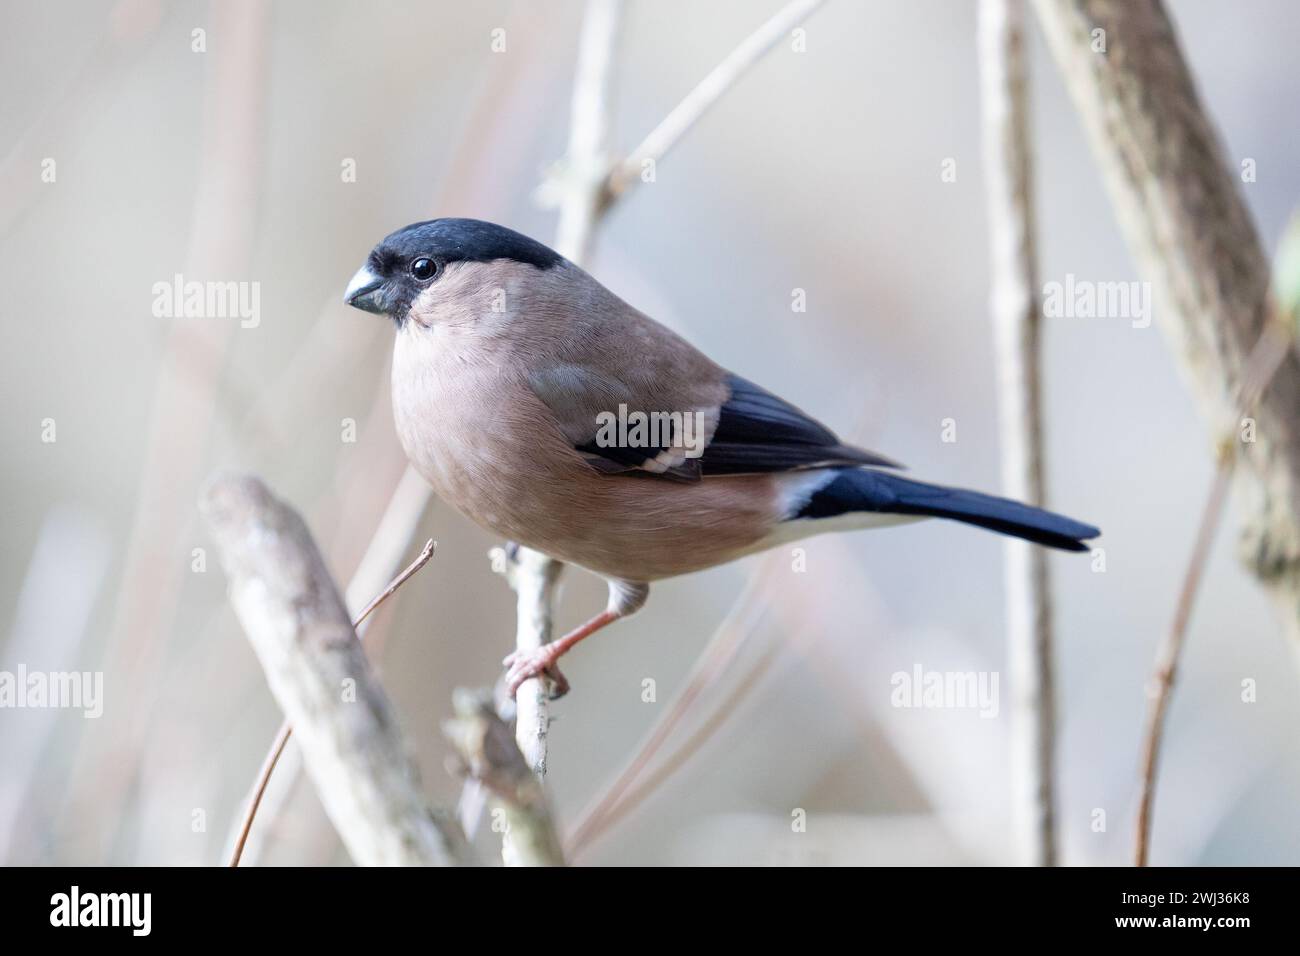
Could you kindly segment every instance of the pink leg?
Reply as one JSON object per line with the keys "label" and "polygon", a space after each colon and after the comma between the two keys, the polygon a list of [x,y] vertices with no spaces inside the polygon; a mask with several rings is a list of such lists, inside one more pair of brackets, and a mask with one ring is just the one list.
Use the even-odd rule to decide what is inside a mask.
{"label": "pink leg", "polygon": [[508,669],[506,678],[509,694],[513,698],[522,682],[545,673],[556,682],[555,697],[563,696],[569,690],[569,684],[556,665],[557,659],[582,640],[623,616],[616,611],[606,610],[579,627],[561,637],[533,651],[522,653],[517,651],[504,658],[503,663]]}

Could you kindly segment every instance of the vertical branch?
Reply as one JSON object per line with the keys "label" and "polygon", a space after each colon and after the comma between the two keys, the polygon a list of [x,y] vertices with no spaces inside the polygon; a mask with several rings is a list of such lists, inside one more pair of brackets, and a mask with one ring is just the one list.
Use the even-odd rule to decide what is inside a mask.
{"label": "vertical branch", "polygon": [[582,28],[572,100],[570,133],[559,186],[559,219],[556,238],[556,250],[571,261],[581,265],[587,258],[591,241],[604,204],[605,181],[609,170],[608,144],[612,113],[613,63],[622,12],[622,0],[588,0]]}
{"label": "vertical branch", "polygon": [[[622,0],[589,0],[584,17],[571,108],[570,135],[558,190],[560,205],[555,248],[570,261],[581,264],[586,258],[603,205],[604,186],[609,167],[608,142],[612,104],[614,54],[622,11]],[[529,651],[550,640],[553,599],[562,564],[526,547],[511,552],[506,568],[507,579],[517,595],[517,650]],[[546,739],[549,722],[547,680],[535,677],[523,683],[517,693],[516,740],[530,767],[541,778],[546,770]],[[507,862],[512,860],[508,835],[503,848]]]}
{"label": "vertical branch", "polygon": [[[516,646],[520,651],[534,650],[552,639],[552,615],[555,595],[563,564],[533,550],[511,545],[504,549],[493,549],[491,556],[495,566],[504,567],[504,574],[517,599],[517,619]],[[545,778],[547,766],[548,696],[544,681],[535,679],[523,683],[516,696],[516,741],[529,767],[539,780]]]}
{"label": "vertical branch", "polygon": [[[803,19],[820,7],[825,0],[792,0],[744,40],[705,77],[625,159],[609,164],[606,144],[610,126],[613,50],[620,4],[611,0],[591,0],[580,46],[580,59],[573,97],[573,119],[567,157],[539,192],[543,204],[558,204],[561,209],[556,248],[578,265],[585,261],[594,230],[612,204],[636,183],[642,162],[662,159],[730,88]],[[494,559],[516,591],[518,620],[517,648],[532,647],[549,640],[552,596],[560,565],[547,557],[521,548],[508,548]],[[541,680],[526,681],[518,692],[517,742],[536,773],[545,773],[547,710]],[[482,803],[468,791],[461,804],[468,830]],[[614,787],[629,785],[649,753],[643,752]],[[574,158],[584,156],[604,156],[604,164]],[[598,798],[592,809],[597,812],[605,804]]]}
{"label": "vertical branch", "polygon": [[[1043,424],[1040,349],[1040,319],[1024,30],[1024,0],[982,0],[979,17],[982,113],[991,257],[991,308],[994,330],[1004,494],[1041,507],[1044,503]],[[1056,864],[1054,832],[1054,703],[1050,588],[1046,551],[1022,541],[1008,540],[1005,545],[1005,613],[1013,700],[1011,709],[1013,786],[1012,814],[1022,862],[1046,866]]]}

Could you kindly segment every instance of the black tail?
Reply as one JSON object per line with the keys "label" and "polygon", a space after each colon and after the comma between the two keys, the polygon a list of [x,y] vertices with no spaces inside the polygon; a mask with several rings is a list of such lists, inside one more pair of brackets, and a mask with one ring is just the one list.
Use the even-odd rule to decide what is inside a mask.
{"label": "black tail", "polygon": [[1022,503],[973,491],[927,484],[882,471],[856,468],[841,469],[829,483],[814,494],[794,518],[827,518],[854,512],[864,512],[939,517],[960,521],[1062,550],[1085,551],[1089,548],[1084,542],[1101,534],[1096,527]]}

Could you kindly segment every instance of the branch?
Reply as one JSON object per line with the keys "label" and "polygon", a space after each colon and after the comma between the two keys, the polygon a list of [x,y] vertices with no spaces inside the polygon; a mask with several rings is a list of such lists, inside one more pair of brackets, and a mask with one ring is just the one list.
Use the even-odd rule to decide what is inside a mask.
{"label": "branch", "polygon": [[[1157,0],[1034,0],[1047,39],[1082,118],[1111,195],[1118,220],[1143,275],[1155,283],[1163,307],[1155,312],[1181,363],[1216,442],[1238,411],[1236,404],[1251,353],[1265,326],[1270,268],[1216,134],[1202,106],[1164,6]],[[1300,358],[1290,351],[1258,403],[1256,441],[1242,450],[1244,480],[1236,486],[1245,498],[1247,521],[1243,552],[1250,569],[1277,601],[1294,639],[1300,642]],[[1097,41],[1105,42],[1105,52],[1093,52]]]}
{"label": "branch", "polygon": [[[1004,495],[1042,507],[1045,501],[1038,261],[1036,247],[1023,0],[981,0],[979,23],[982,105],[991,262],[991,308],[994,331]],[[1017,832],[1023,861],[1038,866],[1055,866],[1057,854],[1054,831],[1054,692],[1050,587],[1046,549],[1008,538],[1005,545],[1005,599],[1008,657],[1015,691],[1011,715],[1013,781],[1012,828]]]}
{"label": "branch", "polygon": [[[270,779],[292,734],[292,725],[284,720],[265,757],[241,824],[228,866],[233,867],[238,866],[253,823]],[[405,569],[379,594],[370,601],[351,624],[355,631],[374,610],[394,593],[430,559],[436,547],[436,542],[430,539],[415,560]]]}
{"label": "branch", "polygon": [[[571,127],[561,189],[560,216],[555,247],[563,255],[579,265],[586,257],[602,206],[604,175],[608,166],[607,145],[612,107],[613,59],[622,12],[622,0],[589,0],[584,17],[571,110]],[[551,640],[552,607],[556,584],[563,565],[542,553],[511,545],[503,571],[517,596],[517,650],[530,651]],[[546,740],[549,727],[549,680],[540,677],[524,681],[516,695],[516,740],[530,767],[542,780],[546,771]],[[502,850],[508,862],[523,855],[512,851],[508,834]]]}
{"label": "branch", "polygon": [[612,115],[613,61],[622,13],[622,0],[588,0],[582,28],[571,108],[570,134],[558,189],[560,213],[555,246],[559,253],[577,264],[586,260],[592,236],[604,206],[605,179],[609,168],[608,143]]}
{"label": "branch", "polygon": [[604,188],[606,205],[617,198],[631,185],[637,182],[647,161],[656,164],[738,80],[798,24],[821,6],[824,0],[792,0],[740,44],[703,79],[645,138],[628,156],[610,171]]}
{"label": "branch", "polygon": [[[365,596],[374,594],[395,571],[408,548],[432,493],[422,477],[408,463],[391,497],[364,554],[347,587],[345,600],[348,606],[355,608]],[[278,734],[262,766],[280,767],[275,787],[261,786],[261,777],[253,784],[251,799],[257,799],[256,813],[263,821],[259,833],[275,832],[299,781],[302,767],[295,750],[286,747],[271,761],[280,739]],[[240,829],[233,835],[236,842],[250,840],[240,855],[232,851],[231,860],[246,865],[258,862],[266,848],[266,840],[251,839],[243,833],[241,820]],[[369,626],[367,620],[358,616],[357,635],[364,640]],[[290,759],[286,762],[282,757],[287,752]]]}
{"label": "branch", "polygon": [[[611,204],[639,176],[643,159],[657,160],[670,150],[717,100],[797,23],[822,4],[825,0],[794,0],[741,43],[622,161],[611,166],[607,162],[612,56],[617,30],[617,4],[612,0],[591,0],[582,35],[573,99],[573,122],[562,174],[543,185],[542,204],[560,201],[560,222],[555,248],[580,265],[589,249],[591,235]],[[550,626],[550,608],[526,600],[513,580],[511,585],[519,595],[520,640],[537,640],[537,631],[525,633],[524,617]],[[525,727],[522,703],[516,739],[527,755],[532,741],[541,739],[541,767],[545,771],[545,727],[534,714],[530,726]],[[549,586],[535,580],[525,587],[540,600]],[[534,580],[545,566],[546,559],[536,555],[525,560],[533,566]],[[524,701],[524,691],[537,682],[525,683],[517,700]],[[545,699],[538,708],[545,720]]]}
{"label": "branch", "polygon": [[[615,200],[637,179],[644,159],[658,160],[672,148],[719,97],[801,20],[825,0],[794,0],[769,20],[720,63],[625,160],[611,166],[599,166],[607,154],[604,138],[608,136],[612,58],[602,48],[613,44],[616,27],[609,0],[591,0],[580,50],[580,60],[573,98],[574,115],[567,157],[539,191],[542,205],[561,205],[561,222],[557,234],[557,250],[579,264],[586,258],[594,230]],[[559,564],[527,548],[503,552],[510,563],[495,562],[508,576],[518,596],[517,647],[535,646],[550,639],[551,599]],[[531,765],[545,773],[547,703],[540,680],[532,680],[520,687],[516,738]],[[638,758],[605,796],[611,806],[642,768]],[[594,803],[584,822],[591,823],[609,809],[603,797]],[[474,817],[476,800],[462,799],[466,817]],[[652,743],[649,754],[640,754],[648,760],[658,745]],[[680,704],[689,709],[690,696]],[[510,564],[528,565],[527,571]],[[591,175],[600,168],[602,176]]]}
{"label": "branch", "polygon": [[296,730],[305,765],[324,807],[353,859],[361,865],[449,865],[470,863],[469,850],[459,829],[429,810],[386,696],[370,669],[339,594],[302,519],[255,478],[221,476],[209,482],[201,497],[201,510],[216,540],[228,578],[231,602],[265,670],[273,694]]}
{"label": "branch", "polygon": [[[504,548],[493,548],[489,555],[494,568],[499,568],[517,597],[517,620],[516,647],[521,650],[535,649],[551,640],[554,598],[563,564],[535,551],[511,543]],[[528,765],[541,781],[545,778],[547,767],[547,737],[549,726],[547,680],[529,680],[520,687],[515,699],[516,741]]]}
{"label": "branch", "polygon": [[473,779],[498,798],[504,813],[509,839],[508,848],[513,857],[506,860],[508,865],[535,866],[563,866],[564,859],[547,804],[541,779],[534,773],[513,739],[509,728],[494,710],[490,694],[459,689],[452,700],[457,717],[443,723],[444,733],[456,748],[458,756],[455,769]]}

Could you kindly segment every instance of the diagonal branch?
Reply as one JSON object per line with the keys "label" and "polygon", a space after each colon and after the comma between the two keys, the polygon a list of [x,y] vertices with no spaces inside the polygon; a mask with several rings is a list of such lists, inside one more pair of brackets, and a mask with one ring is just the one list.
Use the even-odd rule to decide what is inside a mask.
{"label": "diagonal branch", "polygon": [[216,540],[228,578],[231,602],[263,666],[272,691],[296,731],[305,764],[326,811],[355,862],[362,865],[468,865],[473,859],[457,825],[430,811],[387,698],[369,666],[338,591],[304,522],[294,510],[277,500],[257,478],[221,476],[209,482],[201,497],[201,510]]}
{"label": "diagonal branch", "polygon": [[[228,865],[232,867],[238,866],[253,823],[270,779],[292,735],[292,725],[286,720],[281,725],[264,761],[242,820],[234,848]],[[415,560],[405,569],[379,594],[372,599],[352,622],[353,630],[358,629],[374,610],[392,595],[432,557],[437,542],[430,539]]]}
{"label": "diagonal branch", "polygon": [[[1217,135],[1203,107],[1164,5],[1156,0],[1034,0],[1039,19],[1099,162],[1120,225],[1143,275],[1154,283],[1158,294],[1155,315],[1180,362],[1215,442],[1224,423],[1233,420],[1252,350],[1265,330],[1270,267]],[[1256,441],[1242,448],[1239,490],[1247,517],[1242,549],[1248,567],[1276,600],[1293,640],[1300,643],[1300,356],[1290,349],[1258,403]]]}
{"label": "diagonal branch", "polygon": [[605,204],[621,196],[628,187],[637,182],[647,163],[656,163],[676,145],[695,124],[738,80],[795,27],[820,7],[826,0],[792,0],[743,41],[707,75],[629,154],[610,171],[605,187]]}

